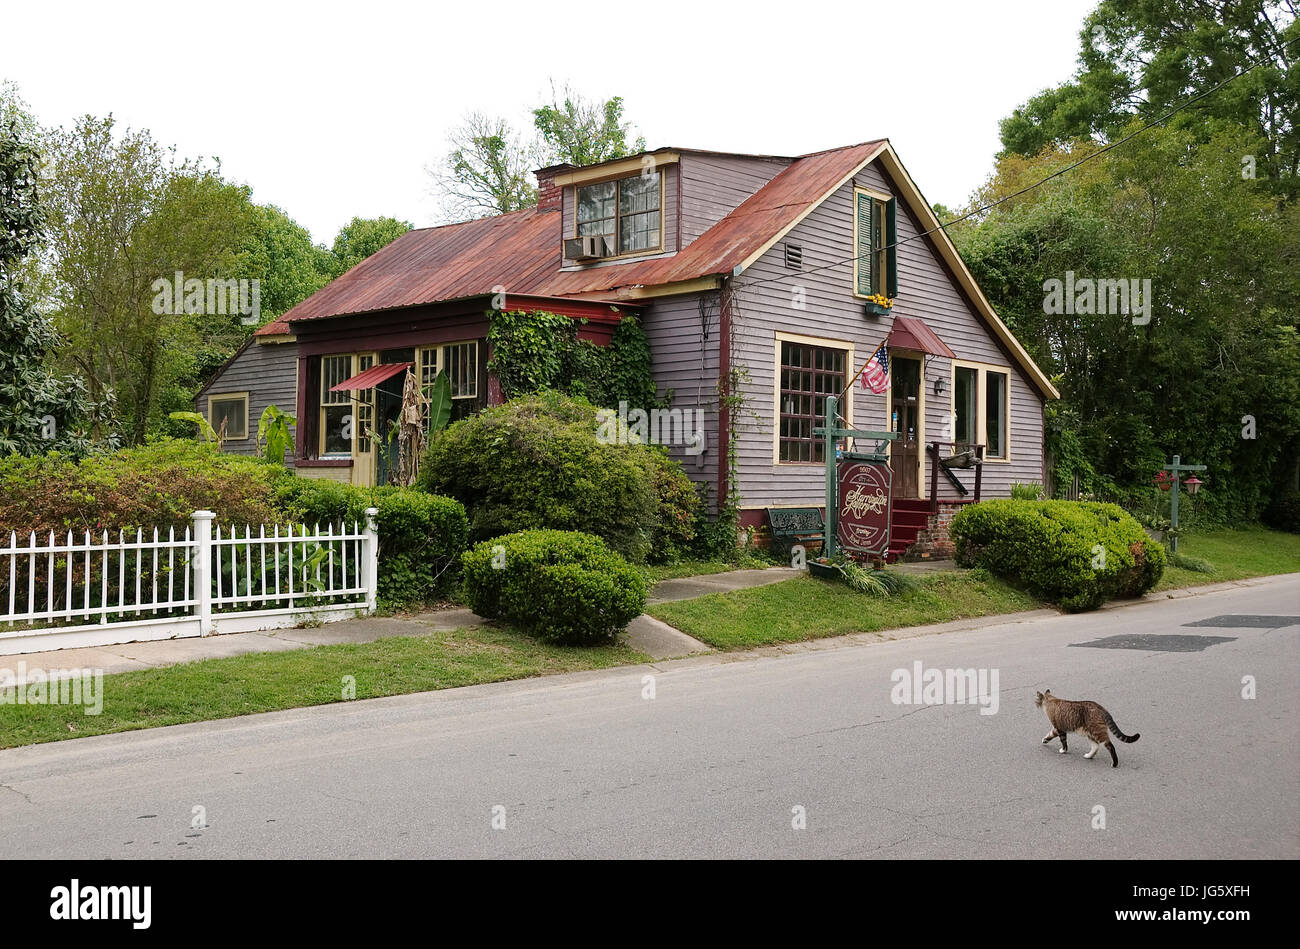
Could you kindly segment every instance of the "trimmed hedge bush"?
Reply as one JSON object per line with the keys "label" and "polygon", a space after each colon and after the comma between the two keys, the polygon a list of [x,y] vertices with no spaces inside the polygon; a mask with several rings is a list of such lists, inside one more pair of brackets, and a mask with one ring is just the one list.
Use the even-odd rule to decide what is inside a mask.
{"label": "trimmed hedge bush", "polygon": [[139,447],[91,454],[78,459],[56,453],[30,457],[11,455],[0,457],[0,531],[26,533],[101,531],[137,527],[185,528],[196,510],[213,510],[219,523],[251,524],[276,522],[279,514],[271,497],[278,482],[293,476],[282,467],[250,458],[218,453],[214,447],[189,440],[163,439]]}
{"label": "trimmed hedge bush", "polygon": [[682,467],[657,446],[601,442],[596,408],[586,401],[548,392],[512,400],[455,423],[433,437],[422,466],[419,483],[425,490],[458,498],[469,512],[472,539],[481,540],[505,533],[534,529],[578,530],[597,535],[632,562],[672,560],[693,541],[698,495]]}
{"label": "trimmed hedge bush", "polygon": [[991,572],[1071,611],[1093,610],[1108,598],[1139,596],[1153,588],[1162,576],[1167,557],[1162,545],[1150,539],[1135,519],[1115,504],[1068,501],[1026,501],[998,499],[964,507],[953,519],[950,529],[959,565],[986,568]]}
{"label": "trimmed hedge bush", "polygon": [[468,538],[468,520],[463,506],[458,501],[418,490],[392,487],[359,488],[330,481],[293,476],[280,481],[275,490],[275,502],[290,520],[314,524],[365,524],[365,509],[372,506],[378,509],[377,526],[380,539],[377,597],[385,607],[400,607],[432,601],[451,591]]}
{"label": "trimmed hedge bush", "polygon": [[646,582],[641,573],[597,536],[578,532],[533,529],[484,541],[462,555],[465,597],[471,608],[482,616],[501,619],[542,640],[561,644],[584,645],[608,642],[644,609],[647,593]]}

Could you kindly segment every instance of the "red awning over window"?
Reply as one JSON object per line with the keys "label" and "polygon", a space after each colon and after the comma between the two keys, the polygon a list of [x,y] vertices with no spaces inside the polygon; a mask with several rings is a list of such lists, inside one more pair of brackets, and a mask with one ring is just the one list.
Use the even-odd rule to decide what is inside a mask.
{"label": "red awning over window", "polygon": [[330,388],[330,392],[361,390],[370,389],[396,375],[405,371],[414,365],[411,361],[393,364],[382,364],[374,366]]}
{"label": "red awning over window", "polygon": [[888,347],[918,351],[931,355],[956,358],[955,354],[921,319],[899,316],[895,318],[887,341]]}

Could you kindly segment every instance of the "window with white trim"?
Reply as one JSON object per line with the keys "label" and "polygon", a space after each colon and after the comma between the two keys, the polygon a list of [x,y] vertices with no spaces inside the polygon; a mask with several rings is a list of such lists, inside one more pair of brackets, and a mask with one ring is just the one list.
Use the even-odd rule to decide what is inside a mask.
{"label": "window with white trim", "polygon": [[221,433],[224,425],[224,441],[243,440],[248,438],[248,393],[238,394],[210,395],[208,402],[208,419],[214,431]]}
{"label": "window with white trim", "polygon": [[954,439],[959,449],[980,444],[985,446],[985,459],[1006,460],[1009,456],[1010,426],[1009,372],[992,367],[959,365],[953,365],[953,389]]}

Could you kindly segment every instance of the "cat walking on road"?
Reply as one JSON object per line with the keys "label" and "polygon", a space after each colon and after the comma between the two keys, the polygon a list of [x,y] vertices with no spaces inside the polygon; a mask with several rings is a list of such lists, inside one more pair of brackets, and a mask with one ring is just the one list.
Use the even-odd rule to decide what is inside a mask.
{"label": "cat walking on road", "polygon": [[1041,743],[1046,744],[1056,738],[1060,738],[1061,746],[1058,753],[1067,754],[1067,735],[1072,732],[1081,734],[1090,740],[1092,748],[1083,756],[1091,760],[1102,745],[1109,751],[1112,758],[1112,767],[1118,767],[1118,756],[1109,736],[1111,732],[1121,741],[1127,743],[1137,742],[1141,734],[1124,735],[1109,712],[1098,703],[1091,701],[1060,700],[1047,691],[1036,693],[1035,705],[1043,708],[1053,728],[1043,739]]}

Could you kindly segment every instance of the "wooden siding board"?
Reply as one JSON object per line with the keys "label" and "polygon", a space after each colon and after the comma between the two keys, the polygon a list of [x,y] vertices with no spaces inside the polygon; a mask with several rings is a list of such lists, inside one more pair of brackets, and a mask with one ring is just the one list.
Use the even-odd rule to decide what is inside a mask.
{"label": "wooden siding board", "polygon": [[682,181],[682,246],[689,244],[754,194],[788,165],[789,161],[764,158],[683,153],[680,162]]}
{"label": "wooden siding board", "polygon": [[237,355],[198,397],[196,410],[207,418],[209,397],[232,393],[249,392],[248,438],[224,443],[224,450],[230,454],[257,455],[256,433],[257,425],[263,411],[272,403],[288,414],[297,416],[296,370],[297,346],[293,343],[254,343]]}
{"label": "wooden siding board", "polygon": [[[853,181],[842,187],[791,231],[790,240],[803,246],[804,272],[787,270],[780,242],[737,279],[738,299],[734,314],[740,361],[748,368],[747,411],[739,434],[738,457],[740,488],[744,506],[819,504],[825,499],[823,466],[774,465],[773,460],[775,339],[777,331],[838,340],[853,344],[855,370],[888,334],[894,314],[922,318],[961,359],[1008,367],[1011,380],[1011,462],[986,464],[983,479],[984,496],[1008,496],[1011,482],[1038,482],[1042,476],[1042,400],[966,300],[927,240],[915,240],[898,247],[899,297],[890,317],[866,318],[863,301],[853,296],[852,265],[846,262],[814,273],[811,269],[853,256],[852,205]],[[935,357],[924,363],[926,441],[943,437],[945,417],[951,410],[951,360]],[[861,429],[888,429],[887,397],[858,387],[853,392],[854,424]],[[892,194],[892,183],[872,164],[855,177],[856,184]],[[910,212],[900,206],[898,228],[900,240],[915,236],[921,228]],[[805,288],[805,310],[793,306],[792,286]],[[942,397],[934,395],[934,380],[941,376],[950,382]],[[940,498],[957,495],[941,476]],[[973,471],[959,472],[958,477],[973,487]],[[927,462],[924,476],[928,495],[930,470]]]}
{"label": "wooden siding board", "polygon": [[671,389],[673,393],[670,408],[702,413],[705,451],[699,454],[688,454],[684,446],[668,446],[671,457],[680,462],[693,481],[708,485],[711,505],[716,499],[717,479],[717,438],[718,428],[716,388],[718,367],[717,333],[718,327],[717,294],[705,295],[710,336],[707,342],[702,337],[699,293],[676,297],[660,298],[642,315],[642,325],[650,344],[652,356],[652,371],[660,396]]}

